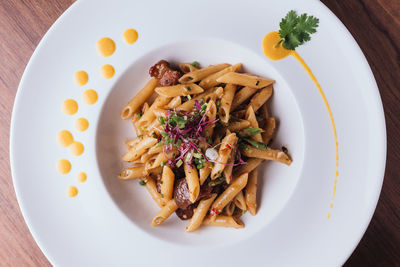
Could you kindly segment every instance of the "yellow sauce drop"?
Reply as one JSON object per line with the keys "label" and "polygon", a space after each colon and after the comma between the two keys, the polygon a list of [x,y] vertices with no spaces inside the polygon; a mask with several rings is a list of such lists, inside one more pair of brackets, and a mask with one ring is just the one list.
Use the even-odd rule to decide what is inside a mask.
{"label": "yellow sauce drop", "polygon": [[333,203],[331,203],[330,206],[330,208],[333,208]]}
{"label": "yellow sauce drop", "polygon": [[68,160],[64,159],[62,159],[58,161],[57,166],[57,170],[62,174],[66,174],[70,172],[71,168],[71,164]]}
{"label": "yellow sauce drop", "polygon": [[88,123],[87,119],[83,118],[78,118],[75,123],[75,127],[77,130],[81,132],[87,130],[89,126],[89,121]]}
{"label": "yellow sauce drop", "polygon": [[81,86],[85,85],[88,81],[89,78],[87,73],[84,71],[80,70],[80,71],[75,72],[74,76],[74,80],[77,85]]}
{"label": "yellow sauce drop", "polygon": [[65,130],[61,130],[57,135],[57,141],[61,146],[66,147],[67,147],[72,144],[74,140],[72,135],[69,131]]}
{"label": "yellow sauce drop", "polygon": [[328,219],[330,219],[331,215],[332,214],[328,213],[327,218]]}
{"label": "yellow sauce drop", "polygon": [[89,105],[92,105],[97,102],[98,96],[96,91],[92,89],[87,89],[89,90],[84,91],[82,98],[83,98],[83,102]]}
{"label": "yellow sauce drop", "polygon": [[73,198],[71,197],[75,197],[78,193],[78,189],[74,186],[69,186],[67,190],[67,196]]}
{"label": "yellow sauce drop", "polygon": [[108,57],[112,55],[114,52],[116,48],[115,42],[111,39],[107,37],[104,37],[97,41],[97,45],[96,45],[98,53],[102,56],[104,57]]}
{"label": "yellow sauce drop", "polygon": [[124,41],[129,44],[132,44],[136,42],[138,38],[138,34],[136,30],[131,28],[132,29],[127,29],[123,34]]}
{"label": "yellow sauce drop", "polygon": [[64,101],[62,105],[62,110],[65,114],[70,115],[71,115],[75,114],[78,110],[78,105],[76,101],[72,99],[68,99]]}
{"label": "yellow sauce drop", "polygon": [[69,146],[70,150],[70,151],[73,155],[77,156],[81,155],[84,151],[84,147],[82,143],[76,141],[74,142]]}
{"label": "yellow sauce drop", "polygon": [[[336,165],[334,185],[333,189],[332,202],[335,196],[336,190],[337,178],[339,174],[337,169],[339,164],[339,155],[337,135],[336,127],[331,109],[327,99],[319,83],[309,67],[305,62],[295,50],[288,50],[284,48],[281,44],[277,45],[281,39],[278,32],[272,32],[265,35],[262,43],[263,47],[263,51],[265,55],[269,58],[273,60],[279,60],[291,55],[299,62],[306,71],[312,80],[315,84],[323,100],[329,115],[333,132],[335,144],[336,160],[335,165]],[[329,212],[328,220],[331,216]],[[330,205],[333,207],[333,204]]]}
{"label": "yellow sauce drop", "polygon": [[82,172],[81,172],[77,175],[77,179],[79,183],[80,182],[82,183],[86,181],[87,180],[87,176],[86,173]]}
{"label": "yellow sauce drop", "polygon": [[264,38],[262,43],[263,49],[264,54],[269,58],[272,60],[279,60],[291,55],[292,51],[290,50],[285,49],[282,45],[283,44],[278,44],[281,39],[278,32],[272,32],[267,34]]}
{"label": "yellow sauce drop", "polygon": [[106,64],[102,66],[100,71],[102,76],[107,79],[109,79],[113,77],[115,73],[115,70],[113,66],[108,64]]}

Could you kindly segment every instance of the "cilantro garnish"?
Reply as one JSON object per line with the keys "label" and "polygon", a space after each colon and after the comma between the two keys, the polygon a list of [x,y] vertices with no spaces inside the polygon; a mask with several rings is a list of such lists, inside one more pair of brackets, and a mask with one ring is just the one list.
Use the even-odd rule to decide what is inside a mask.
{"label": "cilantro garnish", "polygon": [[280,23],[280,27],[279,34],[282,39],[280,40],[278,44],[282,43],[283,47],[289,50],[293,50],[297,47],[310,40],[311,39],[310,34],[315,33],[319,23],[319,19],[313,16],[309,16],[305,13],[298,16],[294,10],[290,10]]}

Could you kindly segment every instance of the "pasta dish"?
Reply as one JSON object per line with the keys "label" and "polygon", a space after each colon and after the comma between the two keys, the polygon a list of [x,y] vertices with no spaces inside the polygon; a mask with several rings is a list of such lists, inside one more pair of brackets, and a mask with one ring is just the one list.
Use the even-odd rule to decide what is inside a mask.
{"label": "pasta dish", "polygon": [[275,118],[269,115],[266,103],[272,94],[274,80],[240,72],[242,65],[219,64],[201,68],[198,62],[179,64],[179,70],[175,68],[165,60],[161,60],[149,69],[151,78],[144,87],[122,110],[121,119],[130,119],[136,132],[137,137],[126,142],[127,151],[122,157],[122,161],[130,163],[129,167],[122,170],[118,177],[123,180],[136,179],[145,187],[160,209],[151,222],[153,226],[158,226],[174,213],[183,220],[189,220],[185,232],[192,232],[202,225],[241,228],[245,226],[239,217],[247,211],[254,216],[257,211],[256,197],[258,173],[257,168],[264,160],[275,161],[290,165],[292,161],[286,148],[274,149],[270,147],[275,128]]}

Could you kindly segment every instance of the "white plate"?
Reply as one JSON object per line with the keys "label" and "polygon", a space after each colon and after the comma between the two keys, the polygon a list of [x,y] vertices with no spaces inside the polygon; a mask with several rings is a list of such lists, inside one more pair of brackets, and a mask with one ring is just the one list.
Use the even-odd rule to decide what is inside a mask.
{"label": "white plate", "polygon": [[[344,263],[359,242],[373,214],[382,184],[386,152],[386,134],[382,105],[376,84],[368,64],[353,38],[337,18],[319,1],[255,1],[250,4],[245,1],[148,1],[127,1],[86,0],[77,2],[60,17],[41,41],[26,69],[16,97],[11,130],[11,164],[16,194],[25,219],[35,239],[49,260],[57,266],[200,266],[208,265],[237,266],[248,264],[275,266],[338,266]],[[223,62],[243,62],[246,71],[277,80],[270,111],[280,122],[274,146],[286,145],[289,149],[294,163],[289,167],[271,162],[264,164],[259,193],[260,208],[256,217],[244,215],[245,228],[240,230],[204,227],[194,234],[183,233],[185,223],[173,217],[161,227],[152,228],[149,223],[157,208],[145,191],[136,181],[122,182],[115,178],[120,168],[119,157],[123,152],[123,140],[134,135],[129,122],[119,120],[119,114],[122,107],[148,79],[147,68],[162,58],[176,62],[196,60],[205,65]],[[280,19],[291,9],[320,17],[320,26],[310,42],[297,49],[316,75],[329,101],[336,124],[339,144],[339,174],[334,200],[335,147],[330,119],[318,90],[298,62],[292,57],[273,63],[263,55],[261,41],[268,32],[278,30]],[[56,143],[56,134],[63,129],[70,130],[76,139],[84,144],[85,152],[77,158]],[[112,38],[118,47],[111,57],[100,57],[95,49],[96,41],[105,36]],[[78,113],[70,117],[61,112],[61,103],[68,98],[77,99],[79,106]],[[99,94],[99,101],[91,107],[81,102],[83,89],[94,88]],[[81,68],[89,73],[89,83],[81,88],[72,81],[73,73]],[[122,41],[122,32],[134,27],[140,35],[138,41],[131,46]],[[66,175],[58,174],[55,165],[63,157],[72,162],[72,171]],[[115,66],[116,75],[108,81],[100,76],[99,69],[105,63]],[[88,118],[90,125],[86,132],[77,132],[73,125],[78,117]],[[80,190],[76,198],[67,198],[65,191],[72,184]],[[82,170],[89,176],[85,183],[77,183],[76,176]]]}

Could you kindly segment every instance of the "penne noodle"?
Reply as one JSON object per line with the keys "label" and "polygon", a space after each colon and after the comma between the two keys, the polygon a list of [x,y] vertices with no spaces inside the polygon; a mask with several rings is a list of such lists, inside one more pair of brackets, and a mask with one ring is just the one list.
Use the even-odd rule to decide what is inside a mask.
{"label": "penne noodle", "polygon": [[201,80],[208,76],[221,70],[231,65],[227,64],[223,63],[225,64],[212,65],[206,68],[199,69],[192,72],[187,73],[182,76],[179,80],[180,83],[193,83]]}
{"label": "penne noodle", "polygon": [[234,213],[236,206],[234,202],[232,201],[228,203],[224,209],[225,213],[224,211],[225,215],[229,216],[232,216]]}
{"label": "penne noodle", "polygon": [[233,201],[234,202],[236,207],[237,207],[243,211],[247,210],[245,198],[244,199],[243,193],[241,190],[236,196]]}
{"label": "penne noodle", "polygon": [[159,193],[158,194],[156,185],[155,181],[152,178],[148,177],[147,176],[144,180],[146,189],[147,189],[150,195],[159,207],[162,208],[163,206],[162,202],[161,201],[161,197]]}
{"label": "penne noodle", "polygon": [[184,164],[184,171],[186,176],[186,180],[188,185],[189,193],[189,200],[193,203],[196,201],[199,195],[200,191],[200,186],[198,174],[197,169],[187,164]]}
{"label": "penne noodle", "polygon": [[172,170],[168,166],[164,166],[160,183],[161,191],[161,200],[164,205],[166,205],[168,201],[172,200],[173,193],[173,189],[175,177],[175,175]]}
{"label": "penne noodle", "polygon": [[127,180],[130,179],[142,178],[142,177],[146,176],[145,169],[145,167],[143,166],[139,166],[137,167],[127,168],[122,171],[118,176],[119,179]]}
{"label": "penne noodle", "polygon": [[227,84],[225,87],[224,93],[222,98],[221,101],[221,105],[218,111],[219,111],[220,120],[226,124],[228,123],[229,119],[230,116],[229,116],[231,108],[231,105],[235,95],[236,87],[235,85],[231,84]]}
{"label": "penne noodle", "polygon": [[216,79],[229,72],[238,72],[242,65],[243,64],[239,63],[238,64],[231,66],[225,68],[215,73],[208,76],[201,80],[201,81],[199,84],[201,87],[206,89],[211,88],[218,85],[220,83],[216,81]]}
{"label": "penne noodle", "polygon": [[179,63],[179,67],[182,72],[185,73],[192,72],[196,70],[198,70],[198,68],[194,66],[190,63]]}
{"label": "penne noodle", "polygon": [[253,170],[258,167],[258,165],[264,160],[257,158],[250,158],[247,160],[247,164],[241,165],[233,171],[236,177],[242,175],[242,174],[251,172]]}
{"label": "penne noodle", "polygon": [[225,167],[231,154],[233,148],[236,146],[238,139],[235,133],[230,133],[232,134],[227,134],[222,141],[222,142],[219,149],[218,156],[216,160],[216,162],[211,172],[211,179],[215,179],[221,174]]}
{"label": "penne noodle", "polygon": [[260,90],[252,97],[250,101],[249,105],[250,107],[251,105],[255,112],[271,97],[273,89],[272,84]]}
{"label": "penne noodle", "polygon": [[164,222],[168,217],[178,209],[178,207],[174,199],[169,200],[166,205],[162,207],[160,211],[156,214],[152,221],[152,226],[157,226]]}
{"label": "penne noodle", "polygon": [[199,86],[199,85],[192,83],[188,84],[181,84],[170,86],[159,87],[155,88],[155,91],[160,95],[166,97],[170,97],[185,96],[195,94],[199,94],[204,92],[204,89]]}
{"label": "penne noodle", "polygon": [[229,187],[220,195],[218,197],[214,202],[212,205],[212,209],[215,209],[217,213],[221,213],[224,208],[229,202],[233,200],[236,195],[246,186],[248,178],[248,174],[246,173],[234,179]]}
{"label": "penne noodle", "polygon": [[129,151],[124,155],[122,156],[122,160],[125,161],[132,161],[137,159],[149,149],[157,143],[157,139],[154,138],[149,136],[144,136],[146,137],[141,138],[140,142],[131,147]]}
{"label": "penne noodle", "polygon": [[145,131],[146,126],[147,126],[153,121],[156,119],[156,116],[153,111],[156,108],[163,106],[168,103],[170,98],[161,96],[158,96],[148,110],[145,111],[140,119],[137,123],[137,128],[141,131]]}
{"label": "penne noodle", "polygon": [[199,179],[200,185],[203,185],[206,180],[211,172],[212,168],[211,169],[210,163],[207,162],[203,164],[203,168],[199,170],[199,174],[200,178]]}
{"label": "penne noodle", "polygon": [[155,154],[162,153],[164,151],[165,147],[166,146],[155,146],[151,147],[148,151],[148,154]]}
{"label": "penne noodle", "polygon": [[228,160],[227,164],[224,169],[223,171],[224,177],[225,175],[226,183],[229,185],[233,178],[232,173],[233,169],[237,150],[237,146],[235,145],[232,150]]}
{"label": "penne noodle", "polygon": [[198,205],[194,210],[193,216],[192,217],[186,227],[185,231],[187,232],[191,232],[197,229],[201,226],[202,222],[208,211],[210,207],[217,195],[218,194],[212,194],[209,198],[201,200]]}
{"label": "penne noodle", "polygon": [[275,119],[274,117],[270,117],[266,119],[266,122],[264,128],[264,132],[262,133],[263,141],[266,144],[268,144],[272,138],[276,126]]}
{"label": "penne noodle", "polygon": [[166,116],[167,110],[159,108],[155,108],[154,110],[153,108],[153,113],[155,114],[157,118],[154,120],[158,120],[158,117],[161,117],[166,118],[167,114]]}
{"label": "penne noodle", "polygon": [[168,109],[173,109],[181,105],[181,97],[179,96],[174,97],[171,101],[170,101],[166,107]]}
{"label": "penne noodle", "polygon": [[256,215],[257,210],[256,195],[257,189],[258,171],[259,170],[255,169],[254,170],[250,172],[248,181],[247,185],[245,189],[245,199],[246,205],[249,211],[252,216]]}
{"label": "penne noodle", "polygon": [[[245,116],[246,120],[250,122],[250,127],[253,128],[259,128],[259,126],[256,117],[255,113],[251,105],[250,104],[246,111],[246,115]],[[257,134],[251,136],[251,138],[258,142],[262,142],[263,141],[262,138],[261,133],[257,133]]]}
{"label": "penne noodle", "polygon": [[233,132],[236,132],[249,127],[250,126],[250,122],[246,120],[241,120],[239,121],[229,122],[228,127],[229,130]]}
{"label": "penne noodle", "polygon": [[241,220],[232,216],[220,215],[216,215],[218,216],[206,216],[203,221],[202,225],[211,226],[229,227],[236,228],[243,228],[244,226],[243,222],[239,221]]}
{"label": "penne noodle", "polygon": [[150,170],[161,166],[162,162],[166,163],[168,160],[172,158],[172,154],[173,154],[175,150],[173,150],[168,152],[162,152],[149,159],[145,164],[145,168],[146,170]]}
{"label": "penne noodle", "polygon": [[252,75],[234,72],[230,72],[225,74],[217,79],[217,82],[221,83],[225,83],[227,84],[229,83],[243,86],[247,86],[251,88],[258,89],[265,87],[274,83],[274,80],[271,80],[259,77]]}
{"label": "penne noodle", "polygon": [[248,87],[243,87],[242,89],[235,94],[235,97],[232,103],[231,109],[234,110],[240,105],[243,103],[258,91],[258,89],[256,89]]}
{"label": "penne noodle", "polygon": [[[206,110],[206,114],[208,118],[209,121],[211,121],[215,120],[217,113],[217,107],[214,101],[212,100],[210,100],[207,104]],[[215,123],[211,123],[204,128],[203,132],[203,136],[206,137],[210,137],[213,135],[213,131],[215,126]]]}
{"label": "penne noodle", "polygon": [[290,165],[292,161],[288,155],[284,152],[280,150],[271,150],[273,149],[268,150],[264,150],[260,149],[250,146],[246,145],[246,148],[242,150],[242,154],[248,157],[253,157],[268,160],[278,161],[287,165]]}
{"label": "penne noodle", "polygon": [[146,128],[145,130],[146,134],[150,136],[154,133],[158,135],[159,135],[162,130],[162,128],[160,122],[158,118],[155,118]]}
{"label": "penne noodle", "polygon": [[123,109],[121,113],[121,119],[126,119],[130,118],[133,114],[133,113],[137,111],[141,105],[143,105],[146,100],[153,94],[158,82],[158,80],[154,78],[152,78],[145,86],[144,88],[140,90],[136,96],[130,100],[126,106]]}
{"label": "penne noodle", "polygon": [[154,157],[154,154],[151,154],[147,152],[148,153],[143,154],[140,158],[140,163],[145,163],[149,161],[150,159]]}

